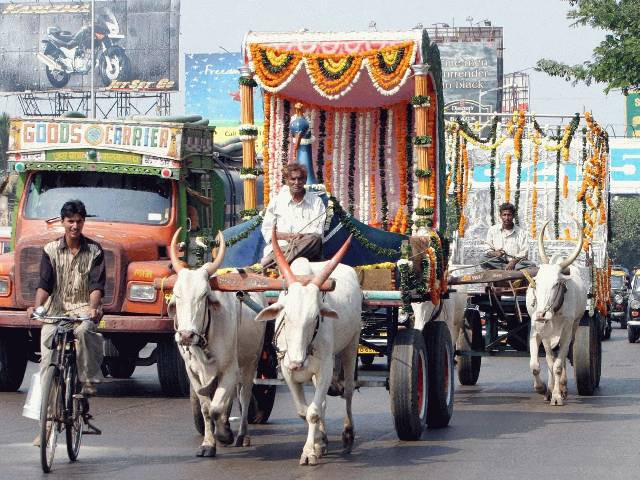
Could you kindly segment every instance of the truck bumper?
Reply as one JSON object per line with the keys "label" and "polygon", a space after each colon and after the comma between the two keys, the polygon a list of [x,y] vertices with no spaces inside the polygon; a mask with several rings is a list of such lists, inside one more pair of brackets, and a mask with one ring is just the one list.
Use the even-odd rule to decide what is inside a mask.
{"label": "truck bumper", "polygon": [[623,312],[617,311],[613,311],[609,313],[612,318],[617,318],[624,317],[626,314],[626,312],[622,311]]}
{"label": "truck bumper", "polygon": [[[108,314],[103,317],[98,326],[98,331],[106,333],[114,332],[147,333],[174,333],[173,319],[165,317],[134,315],[118,315]],[[0,310],[0,327],[23,329],[40,329],[41,323],[36,320],[28,318],[25,311],[11,310]]]}
{"label": "truck bumper", "polygon": [[629,326],[636,327],[640,327],[640,320],[629,320],[627,323],[628,328]]}

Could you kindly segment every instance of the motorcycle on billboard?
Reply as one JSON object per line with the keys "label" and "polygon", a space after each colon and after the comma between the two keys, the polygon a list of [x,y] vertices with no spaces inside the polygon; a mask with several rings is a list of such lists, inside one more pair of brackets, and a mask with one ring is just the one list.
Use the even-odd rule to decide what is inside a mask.
{"label": "motorcycle on billboard", "polygon": [[[47,32],[47,38],[43,41],[43,51],[36,54],[38,59],[45,65],[46,75],[51,85],[56,88],[64,88],[68,83],[72,74],[84,75],[90,72],[91,64],[91,50],[92,46],[91,31],[91,25],[85,25],[74,34],[68,31],[62,31],[58,26],[48,27]],[[106,9],[95,19],[93,45],[96,50],[95,59],[95,67],[103,86],[109,86],[113,80],[128,81],[131,74],[131,65],[123,47],[116,45],[118,41],[124,38],[120,33],[118,22],[111,10]]]}

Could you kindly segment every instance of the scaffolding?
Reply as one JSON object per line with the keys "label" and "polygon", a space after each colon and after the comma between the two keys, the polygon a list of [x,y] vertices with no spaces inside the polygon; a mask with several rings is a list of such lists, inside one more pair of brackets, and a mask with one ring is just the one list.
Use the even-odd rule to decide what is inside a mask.
{"label": "scaffolding", "polygon": [[[133,115],[143,115],[166,116],[171,114],[171,92],[163,91],[117,91],[104,89],[95,91],[96,101],[96,117],[100,119],[121,118]],[[87,89],[64,89],[36,92],[28,91],[15,93],[21,108],[23,116],[27,117],[36,116],[48,116],[57,117],[73,111],[89,116],[91,97],[91,92]]]}
{"label": "scaffolding", "polygon": [[505,74],[503,82],[503,91],[502,112],[509,113],[522,110],[527,112],[529,109],[529,96],[530,92],[529,83],[529,75],[522,72],[514,72],[514,73]]}

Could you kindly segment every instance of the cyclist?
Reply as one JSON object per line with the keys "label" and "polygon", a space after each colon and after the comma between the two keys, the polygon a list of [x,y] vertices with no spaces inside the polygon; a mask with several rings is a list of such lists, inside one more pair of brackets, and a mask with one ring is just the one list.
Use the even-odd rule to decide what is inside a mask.
{"label": "cyclist", "polygon": [[[79,378],[83,385],[82,393],[88,396],[96,394],[95,383],[99,383],[100,366],[103,358],[103,338],[97,331],[96,323],[102,318],[102,308],[101,304],[104,291],[106,273],[103,250],[100,244],[84,236],[82,232],[87,214],[85,206],[80,200],[69,200],[61,207],[61,222],[64,228],[64,236],[45,245],[40,267],[40,278],[36,293],[34,309],[43,306],[48,316],[90,317],[94,322],[79,322],[74,329],[74,334],[77,341],[77,365]],[[43,323],[41,333],[41,369],[46,368],[50,361],[52,352],[50,348],[55,329],[55,324]]]}

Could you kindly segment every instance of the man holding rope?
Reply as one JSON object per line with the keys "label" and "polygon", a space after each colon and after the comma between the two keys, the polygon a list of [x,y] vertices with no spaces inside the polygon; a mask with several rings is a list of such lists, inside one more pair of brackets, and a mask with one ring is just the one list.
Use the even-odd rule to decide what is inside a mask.
{"label": "man holding rope", "polygon": [[277,226],[277,238],[288,262],[292,262],[295,258],[303,257],[313,261],[318,261],[322,259],[322,246],[323,232],[326,215],[326,207],[318,195],[305,189],[308,171],[305,166],[298,164],[290,164],[287,168],[286,185],[269,203],[261,227],[261,231],[266,243],[261,264],[263,268],[271,268],[276,264],[272,251],[271,238],[274,222]]}

